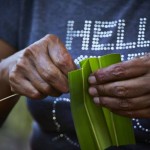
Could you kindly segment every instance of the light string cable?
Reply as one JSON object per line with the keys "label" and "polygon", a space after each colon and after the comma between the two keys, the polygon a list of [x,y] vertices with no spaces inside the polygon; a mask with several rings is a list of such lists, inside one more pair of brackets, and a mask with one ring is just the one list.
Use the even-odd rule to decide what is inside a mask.
{"label": "light string cable", "polygon": [[4,101],[12,97],[14,97],[20,94],[15,94],[17,93],[13,94],[4,98],[0,99],[0,103],[2,101]]}

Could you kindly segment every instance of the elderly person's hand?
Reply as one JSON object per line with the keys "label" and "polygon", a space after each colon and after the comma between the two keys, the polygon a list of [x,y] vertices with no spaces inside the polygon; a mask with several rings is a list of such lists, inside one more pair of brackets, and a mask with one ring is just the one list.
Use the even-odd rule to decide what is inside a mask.
{"label": "elderly person's hand", "polygon": [[47,36],[29,46],[23,50],[13,55],[9,58],[7,59],[16,59],[15,63],[14,63],[9,66],[8,72],[8,78],[10,86],[12,91],[19,94],[27,96],[34,99],[42,98],[48,95],[53,96],[58,96],[62,93],[64,93],[68,92],[68,81],[67,76],[68,72],[75,69],[76,67],[71,57],[67,51],[65,47],[58,37],[57,37],[53,35],[47,35]]}
{"label": "elderly person's hand", "polygon": [[90,87],[89,90],[90,95],[92,96],[95,103],[101,106],[107,107],[109,109],[113,112],[124,116],[133,117],[146,118],[150,118],[150,54],[148,54],[142,57],[136,58],[135,58],[129,61],[123,62],[109,66],[109,67],[101,69],[92,74],[89,78]]}

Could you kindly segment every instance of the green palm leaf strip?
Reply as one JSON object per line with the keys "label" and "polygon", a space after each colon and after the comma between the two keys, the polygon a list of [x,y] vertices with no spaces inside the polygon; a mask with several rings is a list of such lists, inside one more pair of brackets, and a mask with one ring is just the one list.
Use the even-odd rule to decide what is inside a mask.
{"label": "green palm leaf strip", "polygon": [[134,142],[134,135],[131,122],[131,119],[130,119],[116,115],[110,112],[108,109],[100,107],[101,106],[96,106],[91,99],[90,95],[88,93],[88,86],[89,88],[88,79],[89,75],[93,72],[100,68],[106,67],[112,64],[116,63],[120,61],[120,55],[116,54],[113,54],[109,55],[103,56],[99,58],[90,58],[85,60],[80,63],[81,67],[80,69],[73,71],[69,73],[69,81],[71,100],[71,109],[75,127],[79,143],[82,150],[92,149],[93,150],[103,150],[112,145],[133,144]]}

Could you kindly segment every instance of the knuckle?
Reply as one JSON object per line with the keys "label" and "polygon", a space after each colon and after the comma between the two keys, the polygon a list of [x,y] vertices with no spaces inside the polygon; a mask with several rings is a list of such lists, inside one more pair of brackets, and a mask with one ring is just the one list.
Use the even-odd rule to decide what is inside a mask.
{"label": "knuckle", "polygon": [[48,34],[43,38],[48,41],[50,41],[48,40],[55,42],[53,41],[58,41],[59,39],[56,35],[52,34]]}
{"label": "knuckle", "polygon": [[53,72],[52,70],[51,72],[52,69],[47,69],[47,72],[43,72],[42,75],[45,80],[53,82],[51,81],[53,81],[57,80],[58,76],[57,70],[56,72],[53,68]]}
{"label": "knuckle", "polygon": [[51,74],[47,72],[42,72],[41,75],[46,81],[49,81],[51,76]]}
{"label": "knuckle", "polygon": [[58,57],[55,62],[56,66],[61,67],[59,68],[63,68],[66,67],[69,61],[69,59],[65,57]]}
{"label": "knuckle", "polygon": [[60,66],[58,67],[64,66],[64,64],[65,64],[63,59],[61,58],[57,58],[55,61],[56,66]]}
{"label": "knuckle", "polygon": [[21,59],[22,60],[19,60],[16,64],[16,71],[23,70],[26,68],[25,61]]}
{"label": "knuckle", "polygon": [[27,67],[25,60],[24,61],[21,57],[16,63],[15,67],[14,65],[13,67],[9,73],[9,78],[13,80],[15,78],[17,77],[15,76],[19,76],[18,75],[23,73],[21,72],[27,69],[26,65]]}
{"label": "knuckle", "polygon": [[129,110],[131,109],[131,105],[129,101],[127,100],[129,99],[122,99],[119,101],[119,105],[122,109]]}
{"label": "knuckle", "polygon": [[126,76],[126,70],[124,66],[123,67],[123,63],[119,63],[121,64],[118,64],[113,67],[112,66],[111,74],[116,77],[119,78],[121,78]]}
{"label": "knuckle", "polygon": [[57,72],[54,72],[50,74],[49,78],[52,82],[56,82],[54,81],[58,80],[59,77]]}
{"label": "knuckle", "polygon": [[102,69],[98,70],[97,73],[96,71],[94,75],[95,75],[97,81],[101,83],[105,82],[105,78],[106,76],[104,71],[102,70],[104,69]]}
{"label": "knuckle", "polygon": [[23,55],[23,57],[28,58],[31,56],[34,56],[35,46],[36,45],[31,45],[33,46],[30,46],[26,48],[25,49]]}
{"label": "knuckle", "polygon": [[9,78],[9,82],[13,82],[17,79],[16,76],[17,76],[15,72],[16,71],[14,71],[10,73]]}
{"label": "knuckle", "polygon": [[114,96],[121,97],[127,97],[127,89],[125,87],[121,86],[115,86],[113,92],[112,92]]}

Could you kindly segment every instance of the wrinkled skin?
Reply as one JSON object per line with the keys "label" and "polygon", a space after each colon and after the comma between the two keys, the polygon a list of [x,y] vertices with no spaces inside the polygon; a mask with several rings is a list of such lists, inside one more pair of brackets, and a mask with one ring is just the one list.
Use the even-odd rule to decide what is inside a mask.
{"label": "wrinkled skin", "polygon": [[147,54],[146,56],[140,57],[135,58],[129,61],[123,62],[109,66],[109,67],[101,69],[92,74],[89,78],[90,87],[89,90],[90,95],[93,97],[93,101],[98,105],[106,107],[112,111],[113,112],[124,116],[131,117],[146,118],[150,118],[150,54]]}
{"label": "wrinkled skin", "polygon": [[[23,50],[11,56],[9,59],[16,59],[15,63],[10,65],[8,71],[8,78],[10,87],[12,91],[21,95],[27,96],[33,99],[39,99],[48,96],[58,96],[69,91],[67,75],[69,71],[76,69],[76,67],[70,55],[67,51],[65,47],[58,37],[52,35],[48,35],[29,46]],[[89,82],[91,85],[89,92],[93,99],[96,104],[109,108],[112,112],[129,117],[150,118],[150,59],[150,54],[145,55],[145,56],[133,59],[133,60],[120,63],[111,66],[97,71],[89,77]]]}
{"label": "wrinkled skin", "polygon": [[47,36],[29,46],[23,50],[19,52],[13,56],[11,56],[13,60],[13,57],[17,58],[16,62],[9,67],[9,81],[11,88],[12,91],[19,94],[27,96],[31,98],[36,99],[42,98],[49,95],[52,96],[58,96],[64,93],[68,92],[68,82],[67,75],[69,71],[76,69],[76,67],[70,55],[67,51],[65,47],[58,37],[57,37],[53,35],[47,35]]}

